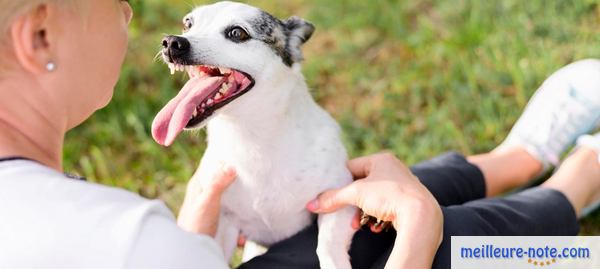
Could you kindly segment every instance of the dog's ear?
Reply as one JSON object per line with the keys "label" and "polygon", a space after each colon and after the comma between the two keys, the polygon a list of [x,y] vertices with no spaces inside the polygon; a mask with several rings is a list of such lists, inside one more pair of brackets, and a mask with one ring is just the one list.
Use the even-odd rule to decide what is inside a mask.
{"label": "dog's ear", "polygon": [[285,30],[287,36],[286,49],[293,63],[300,62],[304,59],[302,54],[301,47],[312,35],[315,30],[315,28],[313,24],[305,20],[295,16],[293,16],[283,21],[283,23]]}

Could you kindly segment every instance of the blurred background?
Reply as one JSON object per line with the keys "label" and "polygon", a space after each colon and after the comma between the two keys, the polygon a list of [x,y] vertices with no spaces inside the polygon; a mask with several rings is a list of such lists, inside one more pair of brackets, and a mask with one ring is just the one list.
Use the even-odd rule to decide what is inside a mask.
{"label": "blurred background", "polygon": [[[430,1],[382,0],[374,1],[352,0],[264,0],[248,2],[282,18],[298,15],[314,23],[318,29],[305,46],[304,73],[313,95],[341,124],[349,155],[358,156],[388,149],[410,164],[453,149],[466,154],[489,151],[503,140],[532,94],[545,78],[558,68],[575,60],[593,57],[600,58],[600,0],[576,0]],[[181,73],[171,76],[166,66],[155,60],[163,34],[181,33],[181,18],[195,6],[207,3],[203,1],[131,0],[135,13],[131,29],[130,50],[112,103],[84,124],[68,134],[65,153],[65,169],[93,181],[125,188],[150,198],[162,198],[175,212],[182,201],[186,183],[195,170],[206,145],[204,131],[181,135],[172,147],[166,148],[160,146],[151,139],[150,128],[154,116],[178,91],[187,78]],[[595,214],[583,221],[583,234],[600,234],[600,214]]]}

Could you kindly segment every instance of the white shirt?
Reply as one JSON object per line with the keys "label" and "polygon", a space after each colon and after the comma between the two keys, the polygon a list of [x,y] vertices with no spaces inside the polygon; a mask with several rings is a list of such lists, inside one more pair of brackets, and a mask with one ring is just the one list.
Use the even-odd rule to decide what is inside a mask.
{"label": "white shirt", "polygon": [[171,213],[162,202],[148,200],[127,191],[77,180],[71,179],[60,173],[35,162],[22,160],[0,161],[0,268],[20,269],[35,268],[79,269],[84,268],[139,268],[143,269],[164,268],[208,268],[213,269],[228,268],[220,248],[211,237],[184,232],[177,226]]}

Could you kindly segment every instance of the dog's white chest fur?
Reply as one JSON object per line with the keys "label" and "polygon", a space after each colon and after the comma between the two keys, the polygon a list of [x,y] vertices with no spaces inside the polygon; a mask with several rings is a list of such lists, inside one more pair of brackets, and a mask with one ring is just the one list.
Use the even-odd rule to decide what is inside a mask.
{"label": "dog's white chest fur", "polygon": [[346,153],[339,136],[339,128],[333,119],[313,101],[303,83],[290,83],[287,87],[296,87],[289,96],[288,107],[281,113],[273,114],[268,107],[245,119],[222,117],[217,117],[210,122],[208,128],[208,147],[202,162],[201,170],[212,170],[223,162],[235,168],[238,176],[235,182],[226,192],[223,198],[223,216],[250,239],[259,243],[268,245],[289,237],[308,225],[314,219],[305,208],[306,203],[326,189],[343,186],[351,182],[351,176],[345,167]]}

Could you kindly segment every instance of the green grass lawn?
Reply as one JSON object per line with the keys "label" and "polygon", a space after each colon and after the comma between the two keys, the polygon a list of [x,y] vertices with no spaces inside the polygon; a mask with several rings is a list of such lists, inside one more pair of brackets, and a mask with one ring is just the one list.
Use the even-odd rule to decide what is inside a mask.
{"label": "green grass lawn", "polygon": [[[502,141],[529,98],[546,77],[559,67],[578,59],[593,57],[600,58],[600,5],[598,0],[550,1],[535,0],[471,1],[413,1],[391,0],[370,1],[330,0],[263,0],[251,2],[281,18],[298,14],[314,23],[318,29],[305,48],[304,73],[315,97],[342,125],[346,145],[352,157],[388,149],[410,164],[426,159],[448,150],[456,150],[467,154],[488,151]],[[154,60],[164,33],[180,33],[181,17],[202,1],[133,0],[136,16],[132,25],[130,51],[112,103],[84,124],[69,133],[64,156],[66,170],[83,175],[93,181],[125,188],[150,198],[160,198],[176,211],[182,200],[186,182],[194,171],[205,147],[204,132],[182,135],[171,148],[160,147],[151,139],[150,128],[154,116],[180,88],[186,78],[180,73],[172,77],[164,65]],[[600,213],[583,221],[583,234],[600,234]]]}

